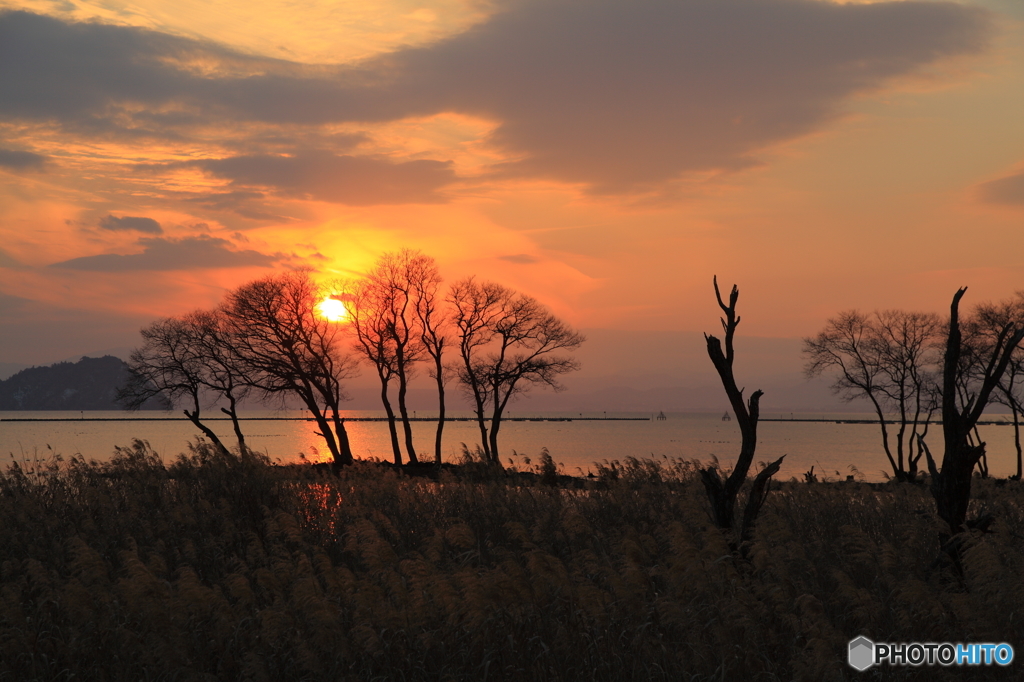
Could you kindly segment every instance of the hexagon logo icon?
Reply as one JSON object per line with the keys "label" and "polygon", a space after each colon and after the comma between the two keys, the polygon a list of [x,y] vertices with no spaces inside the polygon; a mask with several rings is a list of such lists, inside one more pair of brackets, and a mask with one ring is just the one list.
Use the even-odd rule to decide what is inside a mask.
{"label": "hexagon logo icon", "polygon": [[850,666],[859,671],[863,671],[870,667],[874,664],[874,643],[863,635],[849,642],[848,661]]}

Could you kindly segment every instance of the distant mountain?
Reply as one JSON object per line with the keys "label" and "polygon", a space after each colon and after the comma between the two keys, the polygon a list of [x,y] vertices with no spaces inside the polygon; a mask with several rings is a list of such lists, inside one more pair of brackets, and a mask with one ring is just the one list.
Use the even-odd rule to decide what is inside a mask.
{"label": "distant mountain", "polygon": [[[122,407],[115,402],[116,391],[127,380],[128,372],[126,363],[119,358],[108,355],[100,358],[84,357],[77,362],[62,362],[49,366],[23,369],[5,380],[0,381],[0,410],[116,410]],[[144,409],[164,409],[163,405],[152,400]]]}
{"label": "distant mountain", "polygon": [[17,372],[30,366],[29,365],[20,363],[0,362],[0,380],[6,379]]}

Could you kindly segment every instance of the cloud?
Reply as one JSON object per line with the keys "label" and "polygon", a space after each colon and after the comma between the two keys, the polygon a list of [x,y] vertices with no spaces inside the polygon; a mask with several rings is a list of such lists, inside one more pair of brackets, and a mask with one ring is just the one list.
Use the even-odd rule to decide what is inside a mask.
{"label": "cloud", "polygon": [[4,45],[4,59],[0,61],[0,114],[3,118],[56,120],[79,131],[179,137],[179,131],[216,121],[258,120],[285,123],[319,123],[343,119],[354,110],[352,96],[337,68],[311,67],[243,54],[207,41],[169,35],[144,28],[93,23],[74,23],[21,11],[0,12],[0,45]]}
{"label": "cloud", "polygon": [[145,248],[141,253],[124,255],[116,254],[104,254],[76,258],[49,265],[51,267],[87,271],[110,272],[184,270],[215,268],[254,267],[268,267],[282,260],[281,254],[268,255],[252,250],[233,250],[231,242],[220,238],[199,235],[180,239],[162,238],[140,238],[137,243]]}
{"label": "cloud", "polygon": [[0,267],[15,268],[21,267],[21,263],[0,247]]}
{"label": "cloud", "polygon": [[[382,122],[454,111],[498,123],[490,141],[510,158],[493,169],[500,175],[548,178],[582,184],[597,192],[625,192],[643,189],[689,173],[743,168],[758,163],[757,155],[769,146],[816,131],[842,114],[844,101],[942,59],[982,51],[992,35],[992,17],[984,10],[951,2],[918,1],[847,3],[802,0],[504,0],[490,19],[454,36],[423,47],[402,49],[352,66],[309,67],[239,54],[215,45],[138,28],[92,24],[70,24],[21,12],[0,14],[0,43],[11,57],[0,62],[0,117],[54,118],[71,125],[121,131],[125,134],[181,134],[202,121],[262,121],[286,126],[346,122]],[[361,204],[437,200],[432,191],[451,180],[451,170],[441,161],[392,162],[373,158],[297,152],[291,156],[251,155],[205,162],[208,171],[241,184],[268,186],[290,195]]]}
{"label": "cloud", "polygon": [[163,231],[161,225],[156,220],[146,217],[135,217],[131,216],[117,217],[112,215],[108,215],[99,221],[99,226],[104,229],[115,231],[136,231],[154,234],[162,234]]}
{"label": "cloud", "polygon": [[[219,178],[230,179],[235,186],[269,188],[283,195],[359,206],[406,203],[438,203],[445,199],[436,192],[456,179],[450,163],[428,160],[394,162],[387,159],[361,156],[337,155],[326,151],[313,150],[299,152],[291,156],[271,155],[248,155],[167,165],[198,167]],[[210,205],[229,207],[249,198],[263,196],[257,192],[240,191],[214,195],[203,201]],[[139,170],[160,170],[160,166],[139,166]]]}
{"label": "cloud", "polygon": [[[264,193],[252,191],[233,191],[231,192],[218,192],[186,197],[183,201],[196,204],[211,210],[230,212],[249,220],[259,221],[288,222],[291,218],[252,207],[265,197]],[[167,165],[139,165],[136,169],[152,172],[159,172],[167,168]]]}
{"label": "cloud", "polygon": [[47,157],[37,154],[31,152],[5,149],[0,148],[0,167],[9,168],[13,170],[42,170],[47,163]]}
{"label": "cloud", "polygon": [[1024,171],[1016,174],[984,183],[979,188],[982,199],[991,203],[1015,205],[1024,205]]}
{"label": "cloud", "polygon": [[517,3],[491,20],[440,44],[403,51],[380,61],[398,75],[390,93],[409,113],[450,108],[501,121],[492,141],[519,158],[502,168],[507,174],[551,177],[613,191],[665,180],[684,172],[741,168],[756,163],[755,154],[769,145],[812,132],[841,114],[841,104],[853,94],[878,88],[888,80],[945,57],[982,50],[991,31],[985,12],[951,3],[929,2],[836,3],[811,0],[643,0],[639,2],[559,0]]}
{"label": "cloud", "polygon": [[499,256],[497,259],[519,264],[532,264],[540,262],[539,259],[528,254],[518,254],[514,255]]}

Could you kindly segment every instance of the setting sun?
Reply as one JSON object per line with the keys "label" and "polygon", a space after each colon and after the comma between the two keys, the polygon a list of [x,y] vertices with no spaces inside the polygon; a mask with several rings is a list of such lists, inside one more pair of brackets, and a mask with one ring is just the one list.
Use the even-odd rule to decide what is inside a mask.
{"label": "setting sun", "polygon": [[336,322],[344,320],[348,314],[347,310],[343,302],[332,296],[326,298],[318,304],[317,309],[320,315],[329,321]]}

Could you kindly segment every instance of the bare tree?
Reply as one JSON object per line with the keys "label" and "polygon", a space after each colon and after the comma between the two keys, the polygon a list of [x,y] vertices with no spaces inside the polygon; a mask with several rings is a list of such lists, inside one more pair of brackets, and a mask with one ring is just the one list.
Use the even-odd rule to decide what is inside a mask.
{"label": "bare tree", "polygon": [[557,391],[564,389],[557,380],[561,375],[578,369],[579,365],[571,356],[557,354],[577,349],[586,339],[548,311],[535,299],[494,283],[478,283],[471,277],[452,285],[448,299],[453,308],[452,323],[457,331],[461,363],[457,375],[474,402],[484,453],[491,462],[500,465],[498,437],[504,412],[511,399],[537,385],[546,385]]}
{"label": "bare tree", "polygon": [[239,419],[238,404],[249,395],[252,387],[245,382],[244,373],[238,356],[235,350],[235,343],[221,310],[197,310],[183,318],[193,337],[193,341],[201,366],[200,378],[205,388],[227,401],[227,406],[219,409],[230,418],[241,453],[245,451],[246,445]]}
{"label": "bare tree", "polygon": [[[957,374],[957,391],[959,403],[964,404],[983,382],[986,370],[986,360],[991,356],[1002,329],[1007,325],[1024,326],[1024,292],[1018,292],[1014,298],[997,303],[980,304],[963,323],[962,349]],[[1024,398],[1024,348],[1018,347],[1012,351],[1010,361],[990,400],[1005,405],[1012,413],[1017,464],[1017,472],[1013,478],[1020,480],[1022,471],[1022,451],[1020,435],[1020,417]],[[982,476],[987,476],[987,452],[978,463]],[[971,444],[982,442],[976,425],[971,431],[970,440]]]}
{"label": "bare tree", "polygon": [[1016,473],[1010,478],[1020,481],[1024,472],[1024,449],[1022,449],[1021,432],[1021,418],[1024,411],[1024,348],[1018,347],[1014,354],[1000,383],[998,401],[1011,409],[1016,459]]}
{"label": "bare tree", "polygon": [[[889,310],[867,315],[854,310],[841,313],[828,321],[825,328],[817,336],[804,339],[805,371],[810,378],[828,372],[837,373],[832,389],[846,401],[864,398],[870,401],[880,427],[883,448],[897,481],[912,481],[916,479],[921,453],[918,436],[924,433],[937,406],[936,369],[938,358],[936,343],[941,333],[941,322],[935,314]],[[892,416],[896,417],[897,429],[891,440],[887,423]],[[895,440],[895,454],[891,445]]]}
{"label": "bare tree", "polygon": [[414,364],[422,359],[424,353],[415,302],[415,280],[421,276],[425,263],[429,258],[416,251],[404,249],[398,252],[387,253],[380,257],[367,277],[374,287],[384,292],[379,301],[393,348],[395,373],[398,383],[398,406],[402,422],[406,451],[410,463],[418,463],[418,458],[414,445],[407,401],[408,386],[414,372]]}
{"label": "bare tree", "polygon": [[424,345],[431,335],[425,331],[420,299],[428,294],[433,302],[440,279],[433,259],[417,251],[405,249],[382,255],[365,277],[350,287],[350,313],[351,325],[357,339],[356,350],[376,368],[381,384],[381,399],[387,413],[396,465],[402,463],[394,414],[389,395],[389,387],[392,380],[397,382],[397,402],[407,456],[411,464],[419,461],[414,443],[407,398],[410,381],[414,377],[416,364],[430,353]]}
{"label": "bare tree", "polygon": [[943,363],[942,408],[944,447],[941,470],[926,446],[925,453],[932,479],[931,488],[939,516],[946,522],[952,535],[956,536],[969,525],[987,526],[987,520],[978,519],[971,523],[966,520],[970,496],[972,471],[985,453],[986,443],[972,440],[972,433],[1024,337],[1024,326],[1019,319],[1004,319],[993,328],[990,343],[984,347],[977,347],[979,372],[966,393],[958,389],[958,376],[962,370],[961,356],[964,351],[963,336],[960,325],[959,304],[967,288],[962,288],[953,296]]}
{"label": "bare tree", "polygon": [[346,296],[349,328],[355,334],[355,350],[374,367],[380,383],[380,397],[386,413],[394,461],[396,465],[402,465],[403,459],[396,424],[396,417],[389,393],[390,385],[397,373],[397,361],[387,313],[389,307],[385,300],[390,294],[371,280],[364,280],[350,287],[351,293]]}
{"label": "bare tree", "polygon": [[491,325],[497,317],[503,301],[510,292],[499,285],[490,282],[478,283],[472,278],[454,284],[448,294],[448,301],[452,308],[452,323],[456,330],[459,347],[460,362],[455,369],[457,377],[472,401],[481,437],[481,445],[488,460],[491,460],[488,432],[486,421],[486,403],[488,395],[485,377],[473,369],[479,362],[477,358],[492,339]]}
{"label": "bare tree", "polygon": [[418,261],[411,277],[415,304],[415,313],[418,321],[420,333],[420,342],[424,352],[431,358],[433,365],[428,374],[435,380],[438,397],[438,416],[435,433],[435,464],[440,466],[442,459],[442,439],[446,416],[446,384],[449,374],[444,364],[444,352],[449,343],[447,331],[448,323],[447,315],[442,307],[438,291],[442,281],[436,263],[432,258],[422,257]]}
{"label": "bare tree", "polygon": [[[721,320],[725,338],[725,349],[723,353],[722,343],[717,337],[705,334],[709,356],[717,370],[741,431],[741,447],[740,454],[730,475],[723,482],[717,467],[711,466],[701,469],[701,476],[711,505],[713,521],[723,530],[732,531],[734,520],[734,512],[737,495],[744,484],[755,453],[757,440],[756,433],[759,416],[759,403],[763,392],[759,390],[754,391],[745,405],[743,397],[743,389],[738,388],[733,373],[735,331],[740,321],[735,309],[739,294],[737,286],[733,285],[728,305],[723,300],[715,277],[714,285],[717,302],[725,315]],[[740,533],[741,543],[751,539],[755,521],[770,488],[770,479],[781,467],[784,455],[760,471],[753,482],[746,505]]]}
{"label": "bare tree", "polygon": [[228,450],[214,432],[200,420],[204,389],[208,387],[206,375],[207,369],[195,326],[187,319],[172,317],[154,322],[140,331],[144,344],[132,351],[128,364],[129,378],[125,386],[118,390],[116,400],[130,410],[137,410],[149,399],[162,395],[171,403],[187,400],[193,409],[185,407],[182,413],[222,452],[227,454]]}
{"label": "bare tree", "polygon": [[222,309],[246,383],[269,396],[296,395],[314,417],[327,446],[337,464],[349,464],[353,460],[351,448],[340,410],[341,401],[346,400],[341,381],[355,375],[355,362],[343,350],[342,332],[339,326],[317,315],[314,307],[331,293],[314,283],[308,270],[263,278],[244,285],[228,294]]}

